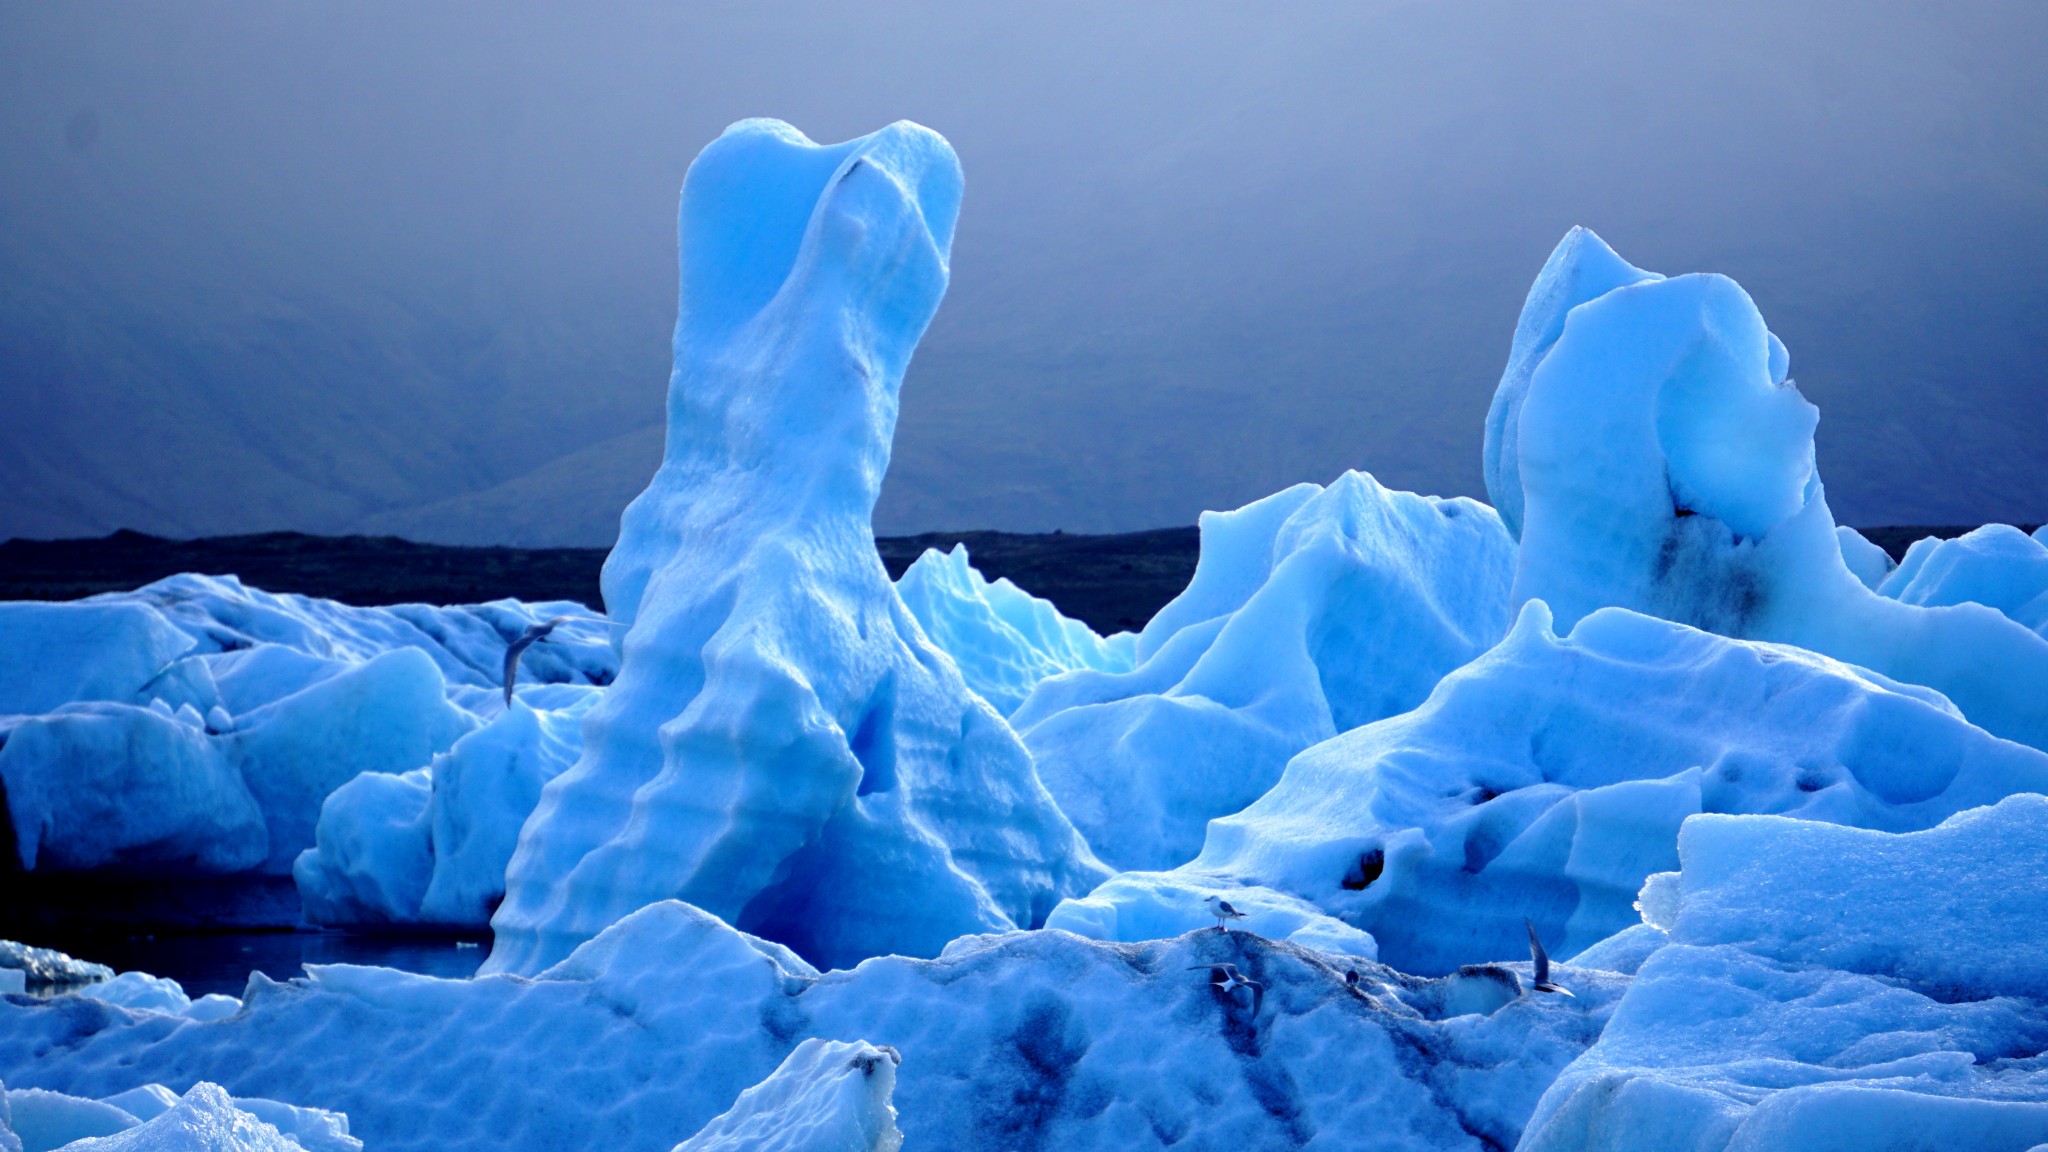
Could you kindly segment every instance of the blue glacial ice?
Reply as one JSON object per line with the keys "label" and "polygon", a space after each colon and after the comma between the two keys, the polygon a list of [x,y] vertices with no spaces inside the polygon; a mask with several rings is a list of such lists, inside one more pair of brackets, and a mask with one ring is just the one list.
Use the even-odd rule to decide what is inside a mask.
{"label": "blue glacial ice", "polygon": [[686,176],[679,219],[681,279],[666,457],[648,488],[629,505],[602,579],[607,610],[626,631],[618,678],[587,717],[583,758],[545,786],[509,865],[487,971],[536,973],[642,904],[679,897],[829,965],[889,952],[931,956],[962,933],[1035,926],[1061,897],[1084,891],[1105,873],[1034,774],[1030,756],[998,712],[968,688],[954,662],[929,643],[875,553],[870,516],[890,454],[902,373],[944,290],[962,175],[949,145],[907,121],[839,146],[817,146],[780,121],[744,121],[703,150]]}
{"label": "blue glacial ice", "polygon": [[1877,590],[1883,581],[1898,566],[1887,553],[1852,527],[1836,526],[1837,539],[1844,563],[1866,588]]}
{"label": "blue glacial ice", "polygon": [[200,1081],[181,1097],[159,1084],[148,1085],[99,1101],[34,1088],[5,1092],[11,1118],[0,1111],[0,1148],[6,1147],[6,1127],[10,1122],[23,1152],[41,1152],[61,1148],[68,1152],[361,1152],[363,1143],[349,1136],[346,1117],[316,1109],[300,1109],[268,1100],[231,1098],[219,1085]]}
{"label": "blue glacial ice", "polygon": [[1379,958],[1406,971],[1438,973],[1523,952],[1523,917],[1532,918],[1561,957],[1587,948],[1637,922],[1633,902],[1647,875],[1675,868],[1679,827],[1697,812],[1770,813],[1893,831],[1927,828],[1961,810],[2048,787],[2048,754],[1996,738],[1969,724],[1938,694],[1788,646],[1733,640],[1620,609],[1597,610],[1560,638],[1542,602],[1531,602],[1504,643],[1443,680],[1423,707],[1327,741],[1296,756],[1274,788],[1243,811],[1212,822],[1200,856],[1173,872],[1128,872],[1056,910],[1047,925],[1099,938],[1137,940],[1181,932],[1205,922],[1202,896],[1217,891],[1249,913],[1246,928],[1289,938],[1316,927],[1313,911],[1376,940]]}
{"label": "blue glacial ice", "polygon": [[1952,540],[1929,538],[1914,542],[1896,569],[1888,574],[1876,588],[1880,594],[1907,604],[1935,607],[1971,603],[1994,609],[2037,634],[2048,638],[2048,543],[2006,525],[1986,525]]}
{"label": "blue glacial ice", "polygon": [[2048,1046],[2048,936],[2041,928],[2048,889],[2048,800],[2031,794],[1959,814],[1934,829],[1894,835],[1776,817],[1701,816],[1687,822],[1679,841],[1680,872],[1658,880],[1670,893],[1644,907],[1660,917],[1670,941],[1645,960],[1598,1042],[1550,1087],[1521,1146],[1526,1152],[1841,1150],[1845,1152],[1945,1148],[2022,1152],[2048,1141],[2048,1070],[2039,1054]]}
{"label": "blue glacial ice", "polygon": [[897,1152],[904,1142],[891,1101],[900,1057],[893,1049],[876,1047],[860,1041],[842,1042],[813,1037],[800,1043],[767,1079],[742,1093],[733,1107],[676,1147],[674,1152]]}
{"label": "blue glacial ice", "polygon": [[525,690],[510,708],[464,736],[422,768],[400,774],[362,773],[329,794],[320,810],[315,845],[298,856],[293,871],[307,920],[315,924],[343,926],[425,925],[474,928],[485,927],[503,895],[505,873],[521,828],[538,803],[543,786],[578,760],[583,748],[582,720],[601,694],[595,687],[559,683]]}
{"label": "blue glacial ice", "polygon": [[[890,1046],[901,1054],[893,1098],[906,1147],[1113,1149],[1318,1147],[1451,1152],[1511,1147],[1547,1084],[1595,1039],[1628,979],[1612,973],[1564,969],[1575,998],[1517,995],[1460,1015],[1459,987],[1482,977],[1424,980],[1375,964],[1212,928],[1142,945],[1110,945],[1046,930],[964,938],[936,958],[878,957],[851,970],[820,973],[784,948],[741,933],[690,905],[662,901],[629,915],[535,978],[438,979],[371,967],[319,966],[287,985],[252,976],[240,1014],[205,1025],[64,996],[50,1001],[0,1000],[0,1076],[10,1085],[102,1099],[147,1083],[217,1082],[231,1092],[346,1113],[352,1133],[380,1152],[666,1149],[702,1130],[812,1038]],[[1230,961],[1265,986],[1262,1002],[1224,992],[1190,966]],[[1495,984],[1526,979],[1527,964],[1487,971]]]}
{"label": "blue glacial ice", "polygon": [[1301,484],[1232,512],[1203,514],[1201,559],[1189,588],[1156,615],[1136,640],[1137,667],[1126,673],[1080,671],[1042,681],[1012,717],[1051,792],[1103,861],[1119,869],[1171,867],[1195,855],[1208,820],[1238,811],[1270,789],[1289,757],[1315,743],[1420,704],[1440,677],[1490,648],[1506,630],[1514,545],[1491,510],[1478,502],[1388,491],[1366,474],[1350,471],[1326,487]]}
{"label": "blue glacial ice", "polygon": [[[285,877],[301,850],[311,847],[322,802],[338,788],[361,773],[396,774],[419,768],[500,709],[494,690],[506,640],[537,619],[580,607],[560,603],[366,608],[250,590],[233,578],[183,575],[124,593],[64,604],[0,603],[0,768],[18,862],[28,870]],[[579,625],[562,630],[529,653],[522,669],[529,693],[608,682],[617,665],[602,629]]]}
{"label": "blue glacial ice", "polygon": [[[1979,603],[1922,608],[1873,593],[1848,567],[1815,464],[1813,434],[1818,415],[1787,377],[1788,357],[1742,289],[1724,276],[1705,274],[1635,280],[1613,271],[1622,262],[1589,231],[1568,234],[1532,290],[1495,409],[1501,433],[1488,439],[1487,478],[1496,505],[1521,508],[1514,603],[1543,599],[1565,630],[1600,606],[1626,607],[1732,636],[1790,643],[1943,692],[1975,723],[2001,736],[2048,749],[2048,640]],[[1552,314],[1579,297],[1557,324]],[[1558,331],[1547,347],[1537,337]]]}
{"label": "blue glacial ice", "polygon": [[952,658],[969,687],[1009,717],[1040,681],[1065,672],[1085,669],[1108,673],[1129,672],[1135,664],[1137,636],[1126,632],[1103,638],[1083,623],[1063,616],[1051,602],[1031,595],[1004,577],[989,582],[972,565],[964,544],[958,544],[948,553],[929,548],[902,574],[896,589],[929,641]]}

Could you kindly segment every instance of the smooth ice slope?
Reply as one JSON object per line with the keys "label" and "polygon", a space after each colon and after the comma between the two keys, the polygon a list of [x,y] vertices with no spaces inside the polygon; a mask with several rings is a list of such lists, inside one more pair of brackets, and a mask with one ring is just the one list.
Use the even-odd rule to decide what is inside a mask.
{"label": "smooth ice slope", "polygon": [[521,828],[538,802],[542,787],[576,761],[582,750],[582,719],[599,697],[599,689],[565,684],[541,687],[522,694],[509,709],[462,738],[425,768],[400,775],[364,773],[329,795],[321,810],[315,846],[300,855],[293,870],[308,921],[318,924],[367,926],[405,924],[484,927],[503,895],[505,873]]}
{"label": "smooth ice slope", "polygon": [[[1878,597],[1847,566],[1814,462],[1813,433],[1818,415],[1786,377],[1787,357],[1740,286],[1720,275],[1690,275],[1622,284],[1595,296],[1602,279],[1582,277],[1587,292],[1532,292],[1497,406],[1513,406],[1514,467],[1495,466],[1495,443],[1489,439],[1489,489],[1498,504],[1523,508],[1514,603],[1543,599],[1566,630],[1599,606],[1625,607],[1736,637],[1794,644],[1943,692],[1974,722],[2005,737],[2048,749],[2048,641],[1983,606],[1918,607]],[[1616,266],[1618,259],[1588,231],[1573,230],[1543,275],[1549,279],[1558,265]],[[1524,358],[1524,330],[1548,329],[1557,301],[1587,295],[1567,312],[1555,343]],[[1533,358],[1524,387],[1516,385],[1526,358]]]}
{"label": "smooth ice slope", "polygon": [[969,686],[1006,716],[1011,715],[1038,682],[1063,672],[1085,669],[1111,673],[1129,672],[1135,662],[1136,635],[1127,632],[1101,638],[1084,623],[1062,616],[1051,602],[1031,595],[1004,577],[990,583],[971,564],[964,544],[956,544],[950,553],[928,548],[897,582],[896,589],[932,644],[951,656]]}
{"label": "smooth ice slope", "polygon": [[934,133],[905,121],[849,143],[822,148],[780,121],[737,123],[695,160],[685,181],[679,221],[681,281],[665,462],[628,510],[602,580],[612,618],[628,626],[618,679],[588,716],[583,759],[545,787],[511,862],[488,970],[535,973],[638,906],[677,896],[832,966],[887,952],[931,956],[958,934],[1038,924],[1058,899],[1091,886],[1104,872],[1039,782],[1023,744],[923,635],[876,555],[870,518],[890,452],[902,374],[943,293],[962,176],[952,150]]}
{"label": "smooth ice slope", "polygon": [[1933,830],[1894,835],[1774,818],[1702,817],[1686,823],[1669,943],[1646,960],[1600,1041],[1548,1091],[1522,1147],[1526,1152],[1736,1152],[1884,1152],[1944,1148],[2023,1152],[2048,1138],[2048,950],[2041,893],[2048,892],[2048,799],[2021,796],[1956,816]]}
{"label": "smooth ice slope", "polygon": [[1985,525],[1951,541],[1929,538],[1914,542],[1897,568],[1877,586],[1878,593],[1907,604],[1933,606],[1973,603],[1992,608],[2039,635],[2048,636],[2048,544],[2007,525]]}
{"label": "smooth ice slope", "polygon": [[1883,581],[1897,566],[1888,553],[1850,526],[1837,526],[1836,534],[1844,563],[1865,587],[1877,590]]}
{"label": "smooth ice slope", "polygon": [[673,1152],[897,1152],[904,1142],[891,1101],[900,1055],[862,1042],[841,1042],[810,1038],[799,1044],[768,1079],[742,1093],[733,1106]]}
{"label": "smooth ice slope", "polygon": [[1293,759],[1275,788],[1243,812],[1212,822],[1200,857],[1172,873],[1127,873],[1057,910],[1047,924],[1104,939],[1143,939],[1181,932],[1205,922],[1202,896],[1218,891],[1251,915],[1245,926],[1276,936],[1304,930],[1301,908],[1312,906],[1377,939],[1380,959],[1408,971],[1446,972],[1461,964],[1526,955],[1523,918],[1532,918],[1557,956],[1569,956],[1637,922],[1634,901],[1647,875],[1676,867],[1680,823],[1700,812],[1771,813],[1893,831],[1927,828],[1960,810],[2048,787],[2048,754],[1992,737],[1964,721],[1939,695],[1788,646],[1736,641],[1619,609],[1596,611],[1563,639],[1553,633],[1544,605],[1532,602],[1502,645],[1445,679],[1423,707],[1316,746]]}
{"label": "smooth ice slope", "polygon": [[[887,956],[822,976],[782,948],[742,935],[697,909],[669,901],[638,910],[535,979],[442,980],[375,968],[316,965],[310,979],[281,986],[254,976],[242,1014],[209,1025],[175,1024],[76,999],[0,1001],[0,1074],[9,1084],[103,1097],[148,1082],[218,1081],[233,1091],[345,1111],[355,1134],[381,1152],[663,1151],[699,1131],[811,1037],[891,1046],[902,1054],[895,1095],[906,1148],[1227,1149],[1294,1147],[1455,1152],[1512,1146],[1543,1088],[1596,1037],[1627,979],[1607,973],[1559,970],[1576,997],[1510,996],[1489,1015],[1448,1016],[1462,980],[1426,980],[1233,932],[1206,930],[1143,945],[1106,945],[1047,930],[961,940],[935,961]],[[1223,993],[1190,965],[1229,961],[1267,986],[1257,1017],[1248,995]],[[1485,982],[1513,986],[1517,972],[1497,968]]]}
{"label": "smooth ice slope", "polygon": [[1208,820],[1238,811],[1268,790],[1292,755],[1341,732],[1417,706],[1441,676],[1487,650],[1505,633],[1514,545],[1491,510],[1471,500],[1434,498],[1386,490],[1368,475],[1350,471],[1325,488],[1305,483],[1231,512],[1202,515],[1202,553],[1189,588],[1157,614],[1137,639],[1138,667],[1125,674],[1079,672],[1043,681],[1011,718],[1036,759],[1040,777],[1103,860],[1116,868],[1162,868],[1185,862],[1198,850]]}

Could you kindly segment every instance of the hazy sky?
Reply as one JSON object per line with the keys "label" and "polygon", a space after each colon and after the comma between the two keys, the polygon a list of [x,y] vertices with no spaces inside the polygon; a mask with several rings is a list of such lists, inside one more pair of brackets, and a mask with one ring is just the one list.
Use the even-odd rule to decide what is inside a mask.
{"label": "hazy sky", "polygon": [[769,114],[833,141],[909,117],[947,135],[968,173],[949,296],[911,370],[878,527],[1101,531],[1167,525],[1355,466],[1398,488],[1478,496],[1481,424],[1527,284],[1569,225],[1590,225],[1641,267],[1736,276],[1792,350],[1793,377],[1821,409],[1820,461],[1839,520],[1856,524],[2048,520],[2048,3],[1595,0],[1294,3],[480,3],[0,2],[0,535],[378,529],[455,542],[604,543],[656,460],[675,296],[674,199],[689,158],[733,119]]}

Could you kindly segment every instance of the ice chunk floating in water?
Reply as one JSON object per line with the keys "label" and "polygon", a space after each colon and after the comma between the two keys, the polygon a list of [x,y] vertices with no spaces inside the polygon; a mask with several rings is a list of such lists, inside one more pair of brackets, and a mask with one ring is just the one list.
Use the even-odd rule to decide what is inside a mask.
{"label": "ice chunk floating in water", "polygon": [[838,146],[818,146],[782,122],[737,123],[698,157],[685,180],[680,216],[681,283],[665,462],[628,509],[602,579],[611,618],[628,625],[618,679],[588,716],[582,760],[547,785],[512,858],[487,971],[537,972],[638,906],[678,896],[827,965],[888,952],[932,956],[959,934],[1038,924],[1060,897],[1086,889],[1105,873],[1035,776],[1029,755],[996,711],[968,688],[953,662],[931,645],[889,581],[872,542],[871,513],[889,459],[902,374],[943,293],[962,180],[956,157],[936,133],[906,122]]}

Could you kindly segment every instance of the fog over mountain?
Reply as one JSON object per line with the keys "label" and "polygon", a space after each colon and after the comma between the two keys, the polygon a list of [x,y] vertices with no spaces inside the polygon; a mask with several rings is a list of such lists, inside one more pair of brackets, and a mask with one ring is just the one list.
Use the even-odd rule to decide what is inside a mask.
{"label": "fog over mountain", "polygon": [[768,114],[835,141],[908,117],[946,134],[968,172],[950,292],[910,372],[878,528],[1109,531],[1168,525],[1355,466],[1398,488],[1480,496],[1480,428],[1527,284],[1568,226],[1585,223],[1648,269],[1732,274],[1791,348],[1793,377],[1821,409],[1820,462],[1838,520],[1862,524],[2048,520],[2048,7],[2035,0],[1676,4],[1645,0],[1079,4],[724,2],[522,6],[462,3],[0,3],[0,537],[98,534],[122,526],[175,536],[262,530],[377,531],[448,542],[602,545],[658,460],[675,300],[674,208],[688,160],[733,119]]}

